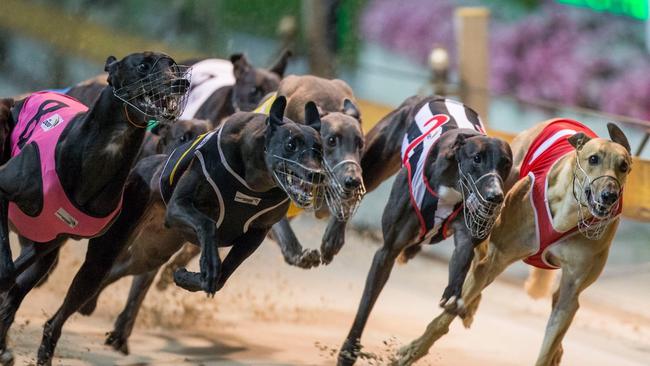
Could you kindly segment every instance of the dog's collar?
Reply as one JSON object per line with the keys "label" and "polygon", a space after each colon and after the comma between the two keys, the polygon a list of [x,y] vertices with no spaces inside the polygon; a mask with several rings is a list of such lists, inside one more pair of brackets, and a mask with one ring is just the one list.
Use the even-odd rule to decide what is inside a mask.
{"label": "dog's collar", "polygon": [[145,124],[139,124],[131,120],[130,116],[128,112],[128,105],[125,103],[123,104],[124,108],[124,112],[127,120],[130,124],[136,128],[146,128],[147,131],[150,131],[159,124],[159,121],[152,119],[148,120]]}

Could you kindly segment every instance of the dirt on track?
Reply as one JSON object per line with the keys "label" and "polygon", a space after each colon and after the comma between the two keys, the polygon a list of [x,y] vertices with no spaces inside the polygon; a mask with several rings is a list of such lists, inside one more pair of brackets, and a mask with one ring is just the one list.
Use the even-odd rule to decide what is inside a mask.
{"label": "dirt on track", "polygon": [[[354,316],[372,257],[377,247],[375,240],[349,232],[346,246],[330,266],[307,271],[285,265],[275,243],[268,241],[234,274],[228,284],[212,300],[199,293],[188,293],[172,286],[165,291],[152,290],[146,300],[130,342],[131,355],[124,356],[103,345],[105,336],[124,302],[131,280],[124,280],[109,288],[101,297],[97,312],[91,317],[74,315],[64,328],[53,365],[334,365],[337,349],[345,337]],[[522,290],[520,280],[506,277],[497,281],[487,290],[471,330],[465,330],[459,322],[454,324],[449,334],[437,343],[419,365],[529,365],[534,363],[542,339],[551,299],[531,300]],[[586,291],[577,316],[565,339],[563,365],[641,366],[650,364],[650,312],[640,293],[647,293],[650,276],[647,270],[634,278],[603,278]],[[447,265],[420,255],[406,265],[396,267],[373,312],[362,340],[365,349],[375,356],[357,364],[384,365],[395,349],[419,335],[430,319],[439,313],[437,302],[446,282]],[[44,286],[34,291],[26,298],[10,333],[10,343],[17,355],[17,365],[33,365],[44,322],[59,306],[72,277],[82,261],[85,250],[85,242],[70,242],[63,248],[59,266]],[[324,223],[303,217],[295,221],[294,227],[307,246],[317,247]]]}

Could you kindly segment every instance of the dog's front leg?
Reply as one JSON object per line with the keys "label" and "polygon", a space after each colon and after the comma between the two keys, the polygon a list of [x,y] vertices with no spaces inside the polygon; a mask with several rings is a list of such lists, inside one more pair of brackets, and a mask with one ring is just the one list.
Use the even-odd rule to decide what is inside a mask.
{"label": "dog's front leg", "polygon": [[9,241],[8,216],[8,200],[4,198],[0,198],[0,275],[0,291],[7,291],[15,284],[16,272],[12,257],[12,254]]}
{"label": "dog's front leg", "polygon": [[268,229],[249,229],[248,232],[239,237],[235,242],[232,249],[228,253],[223,262],[222,269],[217,290],[220,290],[225,284],[228,279],[234,272],[248,257],[254,253],[263,241],[268,232]]}
{"label": "dog's front leg", "polygon": [[331,216],[322,239],[321,250],[321,255],[323,264],[330,264],[334,257],[340,250],[345,242],[345,233],[347,221],[339,221],[335,216]]}
{"label": "dog's front leg", "polygon": [[168,204],[165,224],[169,227],[192,233],[196,236],[201,248],[200,265],[200,274],[187,272],[183,267],[176,271],[174,279],[177,285],[191,291],[203,290],[211,297],[216,292],[221,268],[221,261],[218,251],[218,235],[215,222],[196,208],[197,195],[204,193],[211,190],[196,165],[193,165],[188,172],[182,176]]}
{"label": "dog's front leg", "polygon": [[288,219],[285,217],[272,227],[272,231],[273,237],[280,247],[284,258],[285,262],[291,265],[307,269],[318,266],[320,263],[320,255],[318,250],[310,249],[304,249],[297,238],[291,227]]}
{"label": "dog's front leg", "polygon": [[449,275],[448,284],[444,291],[441,299],[439,305],[449,312],[464,317],[466,310],[464,301],[461,296],[462,292],[462,287],[474,256],[474,248],[482,241],[472,237],[464,222],[462,214],[451,223],[454,230],[454,243],[455,247],[449,265]]}

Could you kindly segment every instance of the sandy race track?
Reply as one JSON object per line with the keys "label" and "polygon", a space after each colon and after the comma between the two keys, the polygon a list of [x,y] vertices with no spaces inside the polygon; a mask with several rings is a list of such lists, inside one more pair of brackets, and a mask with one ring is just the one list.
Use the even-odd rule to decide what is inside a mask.
{"label": "sandy race track", "polygon": [[[121,308],[130,280],[120,282],[104,293],[93,317],[74,316],[64,329],[54,363],[60,365],[329,365],[335,364],[335,353],[351,324],[376,244],[373,240],[349,231],[346,247],[331,266],[309,271],[293,268],[285,265],[275,244],[269,240],[242,266],[223,290],[213,299],[171,288],[163,292],[152,289],[130,342],[131,355],[124,356],[103,345],[104,333],[110,330],[112,321]],[[563,365],[617,366],[650,365],[650,315],[647,286],[650,276],[646,267],[643,275],[605,276],[585,293],[581,308],[565,340]],[[521,278],[506,275],[487,290],[472,329],[467,332],[458,322],[419,365],[531,365],[535,360],[550,306],[549,299],[536,301],[528,298],[521,288]],[[374,353],[376,358],[361,360],[359,364],[384,365],[395,348],[417,336],[433,316],[440,312],[436,305],[446,280],[446,264],[421,256],[407,264],[396,268],[372,315],[363,340],[364,350]],[[10,334],[11,342],[18,356],[17,365],[33,364],[44,321],[56,310],[69,283],[84,254],[84,244],[71,242],[64,248],[59,267],[44,287],[35,291],[26,298]],[[320,237],[325,224],[301,217],[295,224],[301,239]],[[314,240],[306,245],[315,247],[320,240]]]}

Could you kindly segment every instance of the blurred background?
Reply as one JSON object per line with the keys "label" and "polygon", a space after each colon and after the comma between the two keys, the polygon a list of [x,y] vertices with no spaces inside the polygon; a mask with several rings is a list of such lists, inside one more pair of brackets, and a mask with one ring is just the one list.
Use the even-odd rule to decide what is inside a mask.
{"label": "blurred background", "polygon": [[[369,130],[379,118],[412,94],[438,93],[462,100],[482,113],[492,133],[507,138],[545,119],[560,116],[582,120],[600,134],[606,135],[606,122],[617,121],[630,140],[636,158],[625,198],[626,211],[601,283],[611,279],[610,295],[625,297],[632,312],[650,300],[647,282],[650,274],[650,148],[646,148],[650,130],[650,25],[647,0],[214,0],[1,0],[0,23],[0,96],[10,96],[36,90],[68,87],[100,73],[107,55],[121,56],[146,49],[168,52],[178,61],[199,57],[227,58],[231,53],[244,52],[256,67],[268,66],[285,47],[294,51],[287,73],[340,77],[351,85],[362,107],[364,130]],[[367,196],[354,219],[354,228],[380,241],[380,218],[392,181]],[[428,248],[429,256],[445,259],[450,255],[451,242]],[[523,280],[527,269],[522,263],[509,271],[510,277]],[[650,314],[633,313],[649,321]],[[623,277],[631,287],[619,285]]]}

